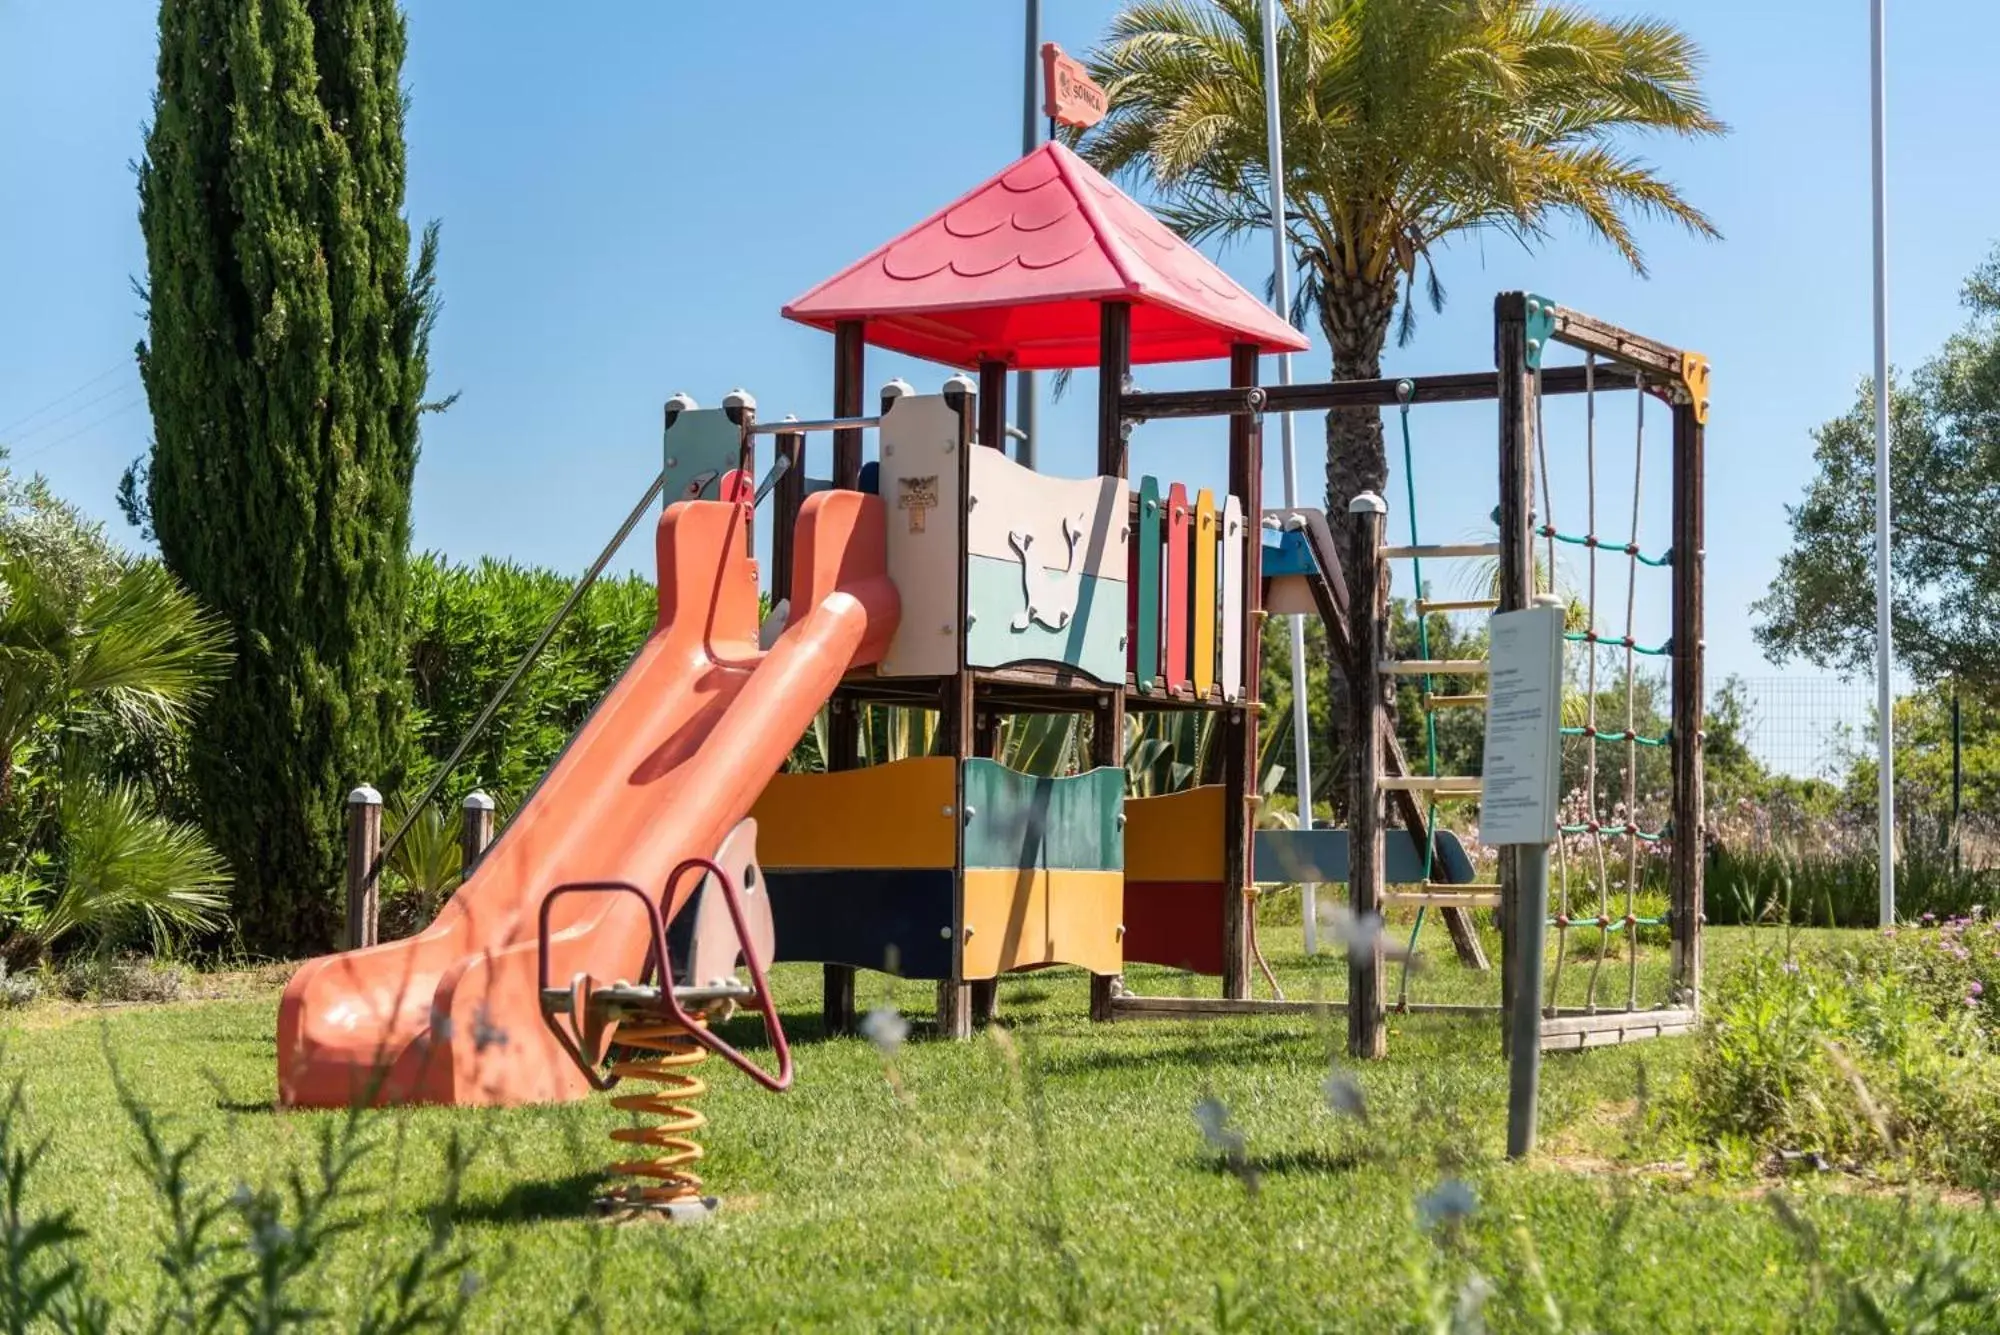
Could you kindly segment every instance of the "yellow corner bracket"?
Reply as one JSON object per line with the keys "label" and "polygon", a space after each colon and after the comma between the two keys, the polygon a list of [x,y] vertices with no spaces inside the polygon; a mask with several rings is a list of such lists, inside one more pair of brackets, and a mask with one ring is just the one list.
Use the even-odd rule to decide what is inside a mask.
{"label": "yellow corner bracket", "polygon": [[1698,423],[1706,424],[1709,413],[1710,361],[1704,355],[1692,352],[1682,352],[1681,357],[1681,378]]}

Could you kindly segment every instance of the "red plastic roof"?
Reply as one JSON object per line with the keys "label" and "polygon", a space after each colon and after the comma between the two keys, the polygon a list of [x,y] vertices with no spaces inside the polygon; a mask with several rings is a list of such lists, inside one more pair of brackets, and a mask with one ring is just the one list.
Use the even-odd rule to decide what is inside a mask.
{"label": "red plastic roof", "polygon": [[1250,343],[1267,352],[1306,350],[1305,338],[1071,151],[1053,141],[1038,148],[964,197],[784,307],[785,317],[828,330],[840,321],[861,320],[868,343],[967,369],[984,360],[1000,360],[1020,370],[1097,366],[1100,302],[1125,299],[1133,305],[1131,361],[1149,363],[1225,357],[1233,344]]}

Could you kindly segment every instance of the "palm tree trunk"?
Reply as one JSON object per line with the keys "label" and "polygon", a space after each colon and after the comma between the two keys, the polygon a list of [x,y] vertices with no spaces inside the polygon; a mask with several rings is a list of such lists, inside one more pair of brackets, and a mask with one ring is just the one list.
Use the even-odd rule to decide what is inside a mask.
{"label": "palm tree trunk", "polygon": [[[1381,356],[1396,307],[1399,287],[1394,277],[1374,285],[1338,273],[1326,274],[1322,326],[1331,348],[1333,377],[1337,380],[1380,378]],[[1381,415],[1377,408],[1336,409],[1327,414],[1326,508],[1330,522],[1344,552],[1349,529],[1347,507],[1353,497],[1365,491],[1384,492],[1387,484],[1387,467]]]}

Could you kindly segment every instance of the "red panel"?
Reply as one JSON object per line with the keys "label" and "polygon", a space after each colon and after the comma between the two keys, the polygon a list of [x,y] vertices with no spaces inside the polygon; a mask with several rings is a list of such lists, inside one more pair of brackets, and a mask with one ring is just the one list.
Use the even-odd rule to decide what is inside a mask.
{"label": "red panel", "polygon": [[828,329],[843,320],[862,320],[865,339],[879,346],[962,367],[998,359],[1017,369],[1075,368],[1098,363],[1098,302],[1115,299],[1133,304],[1131,360],[1136,363],[1221,358],[1236,344],[1252,343],[1264,351],[1305,350],[1308,342],[1266,306],[1063,145],[1052,142],[1033,151],[952,204],[784,307],[787,318]]}
{"label": "red panel", "polygon": [[1166,556],[1163,574],[1164,631],[1162,651],[1162,671],[1169,692],[1189,690],[1191,669],[1189,622],[1191,567],[1190,531],[1193,518],[1184,484],[1176,482],[1169,488],[1166,505]]}
{"label": "red panel", "polygon": [[1219,976],[1223,969],[1223,885],[1219,882],[1126,882],[1124,902],[1125,925],[1124,954],[1126,961],[1152,963]]}

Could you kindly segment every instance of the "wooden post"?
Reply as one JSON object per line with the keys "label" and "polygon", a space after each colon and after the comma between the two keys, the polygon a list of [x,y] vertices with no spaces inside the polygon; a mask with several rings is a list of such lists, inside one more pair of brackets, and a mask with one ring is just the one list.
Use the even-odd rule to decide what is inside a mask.
{"label": "wooden post", "polygon": [[[1498,382],[1500,612],[1527,609],[1532,597],[1532,485],[1531,462],[1535,410],[1533,373],[1528,366],[1525,292],[1500,293],[1495,302],[1495,347]],[[1509,1015],[1514,1002],[1513,969],[1509,959],[1516,905],[1522,883],[1513,848],[1499,849],[1501,896],[1502,1012]],[[1502,1022],[1503,1047],[1507,1045],[1508,1024]]]}
{"label": "wooden post", "polygon": [[1005,363],[997,360],[984,360],[979,365],[978,388],[978,444],[1005,452],[1007,445],[1006,433],[1007,370]]}
{"label": "wooden post", "polygon": [[[993,759],[999,758],[1002,717],[989,708],[976,708],[972,746],[977,755]],[[970,990],[971,1024],[976,1028],[989,1026],[996,1016],[998,1004],[997,979],[972,980],[968,985]],[[1001,382],[1004,392],[1004,375]]]}
{"label": "wooden post", "polygon": [[486,792],[475,790],[463,799],[461,810],[460,848],[461,856],[461,879],[469,878],[484,852],[493,840],[495,825],[495,802]]}
{"label": "wooden post", "polygon": [[362,784],[348,795],[348,830],[346,876],[346,948],[351,950],[376,945],[378,940],[379,894],[379,859],[382,837],[382,795],[370,785]]}
{"label": "wooden post", "polygon": [[1705,910],[1704,680],[1704,469],[1705,425],[1695,403],[1675,405],[1673,416],[1672,714],[1673,838],[1670,850],[1673,977],[1686,1005],[1698,1008],[1702,978],[1702,934]]}
{"label": "wooden post", "polygon": [[771,544],[771,589],[774,602],[790,596],[793,577],[796,523],[805,498],[806,437],[801,433],[780,433],[774,440],[774,457],[790,461],[787,470],[778,480],[773,491],[773,522]]}
{"label": "wooden post", "polygon": [[[858,321],[843,321],[836,324],[833,378],[834,416],[859,417],[863,412],[865,353],[862,324]],[[859,710],[854,701],[837,692],[829,705],[828,752],[824,760],[828,772],[860,767]],[[853,1033],[857,1026],[855,991],[857,970],[853,966],[830,964],[823,966],[823,1025],[829,1034]],[[858,489],[862,464],[862,433],[858,428],[834,431],[832,486],[843,489]]]}
{"label": "wooden post", "polygon": [[[1380,925],[1384,882],[1384,803],[1381,782],[1386,756],[1385,731],[1374,724],[1382,707],[1383,680],[1378,667],[1385,655],[1385,582],[1380,552],[1387,508],[1379,494],[1364,493],[1350,501],[1349,597],[1348,610],[1352,668],[1347,677],[1349,716],[1354,744],[1350,747],[1349,886],[1353,931],[1359,934]],[[1345,943],[1349,958],[1348,1045],[1351,1057],[1376,1060],[1386,1054],[1385,981],[1383,935],[1378,929],[1366,941],[1358,935]]]}
{"label": "wooden post", "polygon": [[[1249,921],[1254,884],[1253,847],[1257,793],[1260,645],[1263,618],[1261,560],[1261,416],[1238,414],[1229,418],[1228,490],[1240,499],[1245,519],[1246,558],[1243,563],[1244,592],[1243,698],[1223,716],[1223,778],[1226,804],[1225,833],[1223,947],[1223,995],[1234,1000],[1250,996]],[[1233,346],[1229,363],[1232,389],[1256,387],[1260,358],[1255,345],[1240,344]]]}
{"label": "wooden post", "polygon": [[[965,915],[965,761],[978,753],[975,677],[965,663],[965,623],[969,600],[967,568],[962,561],[957,576],[957,613],[954,627],[958,638],[957,671],[942,682],[941,721],[949,751],[955,762],[955,867],[952,914],[953,937],[949,978],[939,981],[937,992],[937,1020],[940,1036],[953,1039],[970,1038],[973,1022],[972,988],[964,979]],[[958,496],[969,496],[970,452],[975,440],[975,415],[979,409],[976,387],[963,377],[955,377],[945,385],[947,400],[956,409],[958,421],[953,457],[959,479]],[[948,516],[949,522],[964,524],[963,515]]]}
{"label": "wooden post", "polygon": [[[1122,415],[1122,399],[1130,384],[1130,305],[1120,302],[1107,302],[1100,306],[1100,341],[1098,423],[1096,468],[1099,476],[1127,476],[1130,422]],[[1125,743],[1125,698],[1122,680],[1098,696],[1091,711],[1092,723],[1091,763],[1094,767],[1123,767]],[[1110,1021],[1119,975],[1091,975],[1089,1014],[1093,1021]],[[1128,517],[1120,516],[1117,522],[1130,523]]]}

